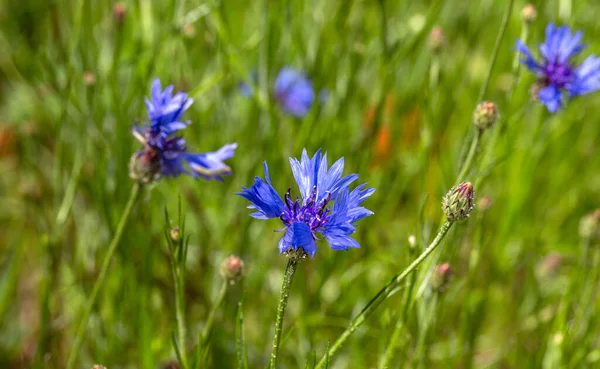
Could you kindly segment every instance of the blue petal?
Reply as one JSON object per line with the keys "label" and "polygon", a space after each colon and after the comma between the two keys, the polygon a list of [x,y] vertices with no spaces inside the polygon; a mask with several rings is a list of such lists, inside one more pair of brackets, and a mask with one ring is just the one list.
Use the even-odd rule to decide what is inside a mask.
{"label": "blue petal", "polygon": [[587,46],[581,42],[583,34],[579,31],[572,35],[570,28],[567,26],[557,27],[551,23],[546,27],[546,39],[544,43],[540,45],[540,51],[545,59],[553,63],[565,64],[573,57],[582,51]]}
{"label": "blue petal", "polygon": [[575,80],[567,88],[571,97],[590,93],[600,89],[600,59],[594,55],[587,57],[584,61],[575,71]]}
{"label": "blue petal", "polygon": [[332,199],[335,199],[340,191],[349,186],[349,184],[358,178],[358,174],[352,174],[342,178],[342,175],[344,167],[344,158],[342,157],[333,164],[328,170],[326,158],[322,161],[319,169],[317,181],[318,193],[318,202],[331,193]]}
{"label": "blue petal", "polygon": [[319,149],[312,158],[309,158],[305,148],[302,153],[301,162],[294,158],[289,159],[293,174],[299,188],[302,199],[306,202],[312,192],[313,187],[317,186],[318,175],[321,162],[321,150]]}
{"label": "blue petal", "polygon": [[254,208],[258,210],[258,213],[262,213],[264,217],[259,217],[256,213],[250,214],[255,217],[263,219],[272,218],[277,218],[284,212],[284,204],[280,197],[272,186],[266,162],[265,161],[264,167],[266,182],[259,177],[255,177],[254,184],[249,188],[242,187],[243,191],[238,193],[239,196],[243,197],[251,202]]}
{"label": "blue petal", "polygon": [[161,89],[161,84],[159,79],[155,79],[151,87],[150,99],[144,99],[150,120],[150,128],[155,132],[160,132],[165,138],[177,131],[185,128],[189,123],[180,122],[183,114],[193,103],[193,99],[189,98],[186,93],[180,92],[172,96],[173,86],[167,86],[163,92]]}
{"label": "blue petal", "polygon": [[331,233],[324,233],[324,235],[329,244],[331,249],[336,250],[348,250],[348,248],[360,248],[360,244],[356,240],[350,236],[342,233],[335,233],[329,232]]}
{"label": "blue petal", "polygon": [[296,250],[301,246],[305,252],[314,257],[317,247],[312,233],[308,225],[302,222],[294,222],[287,230],[285,235],[283,236],[278,245],[281,254],[291,249]]}
{"label": "blue petal", "polygon": [[526,66],[530,70],[536,72],[540,70],[541,66],[537,62],[533,56],[531,52],[527,46],[519,40],[516,40],[516,50],[522,54],[525,58],[520,59],[520,62]]}
{"label": "blue petal", "polygon": [[176,177],[183,174],[190,174],[184,163],[185,163],[181,153],[175,152],[163,152],[161,155],[161,175],[165,177]]}
{"label": "blue petal", "polygon": [[550,85],[542,89],[539,93],[539,98],[541,103],[545,105],[550,112],[554,113],[558,111],[562,104],[562,95],[559,89],[556,86]]}
{"label": "blue petal", "polygon": [[201,154],[189,153],[183,154],[190,167],[195,178],[200,177],[207,179],[213,179],[222,180],[222,175],[231,175],[231,169],[223,161],[230,158],[235,154],[235,150],[237,147],[237,143],[233,144],[227,144],[215,152],[210,152]]}

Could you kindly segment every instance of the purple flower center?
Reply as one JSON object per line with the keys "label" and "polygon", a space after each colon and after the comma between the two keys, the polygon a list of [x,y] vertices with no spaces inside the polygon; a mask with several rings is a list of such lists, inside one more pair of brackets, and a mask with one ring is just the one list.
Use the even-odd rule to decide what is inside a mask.
{"label": "purple flower center", "polygon": [[555,86],[559,88],[563,88],[574,79],[575,76],[572,68],[568,64],[553,62],[547,62],[543,67],[543,71],[545,76],[550,84]]}
{"label": "purple flower center", "polygon": [[295,222],[302,222],[307,224],[312,232],[316,231],[330,220],[331,216],[331,210],[328,206],[331,199],[331,194],[329,194],[319,202],[316,201],[317,197],[317,188],[315,186],[305,205],[301,205],[300,201],[297,197],[293,202],[290,193],[291,189],[288,190],[285,196],[285,208],[279,219],[288,227]]}

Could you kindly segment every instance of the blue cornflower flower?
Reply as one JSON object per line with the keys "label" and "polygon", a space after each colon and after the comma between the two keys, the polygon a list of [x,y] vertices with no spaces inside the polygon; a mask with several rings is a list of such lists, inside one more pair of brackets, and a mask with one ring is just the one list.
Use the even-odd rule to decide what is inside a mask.
{"label": "blue cornflower flower", "polygon": [[130,165],[131,175],[134,179],[144,182],[155,180],[162,175],[166,177],[175,177],[185,173],[197,178],[223,180],[222,175],[231,175],[231,170],[223,161],[230,158],[234,155],[237,144],[227,144],[215,152],[203,153],[187,153],[186,141],[174,133],[187,127],[191,123],[182,121],[183,112],[193,104],[193,99],[188,98],[187,94],[180,92],[172,96],[173,88],[172,84],[162,90],[160,80],[155,78],[151,88],[151,100],[145,99],[150,122],[142,125],[136,124],[131,131],[134,137],[144,144],[143,148],[133,155]]}
{"label": "blue cornflower flower", "polygon": [[301,161],[290,157],[293,175],[299,187],[301,199],[292,200],[290,188],[282,200],[273,187],[266,162],[264,164],[265,180],[259,177],[255,177],[254,184],[249,188],[243,187],[243,191],[237,194],[251,202],[248,208],[258,210],[250,216],[259,219],[279,218],[283,222],[285,234],[280,241],[278,246],[281,253],[300,249],[313,257],[317,249],[315,240],[318,240],[317,234],[323,235],[333,250],[346,250],[360,247],[357,241],[350,236],[355,230],[354,223],[374,213],[359,205],[371,195],[376,189],[366,188],[364,183],[349,192],[349,185],[359,177],[356,173],[342,177],[344,158],[339,159],[328,169],[327,154],[322,155],[319,149],[312,158],[308,157],[306,150],[303,150]]}
{"label": "blue cornflower flower", "polygon": [[275,88],[274,92],[275,98],[282,108],[286,113],[299,118],[303,118],[309,111],[312,106],[315,99],[315,93],[311,81],[300,71],[288,67],[284,67],[277,76],[275,83]]}
{"label": "blue cornflower flower", "polygon": [[545,105],[550,112],[555,112],[564,104],[563,91],[568,93],[569,98],[590,93],[600,89],[600,59],[592,54],[578,66],[573,63],[571,59],[580,53],[587,46],[581,42],[583,33],[579,31],[573,34],[568,26],[557,27],[551,23],[546,28],[546,38],[544,43],[540,45],[541,62],[536,61],[531,52],[525,44],[519,40],[516,41],[516,50],[524,55],[520,62],[540,78],[536,86],[539,91],[537,95],[541,103]]}

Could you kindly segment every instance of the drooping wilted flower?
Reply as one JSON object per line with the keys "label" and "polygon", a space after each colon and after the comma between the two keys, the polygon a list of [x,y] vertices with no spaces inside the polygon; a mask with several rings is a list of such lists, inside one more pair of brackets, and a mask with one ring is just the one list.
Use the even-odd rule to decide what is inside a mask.
{"label": "drooping wilted flower", "polygon": [[540,62],[536,61],[531,52],[525,44],[519,40],[516,41],[516,48],[523,56],[521,63],[538,76],[539,79],[534,89],[540,102],[545,105],[550,112],[556,112],[564,103],[564,92],[569,98],[590,93],[600,89],[600,58],[590,54],[578,67],[571,60],[587,46],[581,42],[583,34],[579,31],[573,34],[568,26],[557,27],[552,23],[547,26],[545,42],[539,46],[541,57]]}
{"label": "drooping wilted flower", "polygon": [[169,86],[162,90],[160,80],[156,78],[151,86],[151,99],[145,99],[150,123],[141,125],[137,124],[132,128],[132,134],[145,146],[133,155],[130,165],[130,176],[140,182],[146,183],[157,179],[161,176],[174,177],[184,174],[191,175],[195,178],[200,178],[222,180],[222,176],[231,174],[231,170],[223,161],[230,158],[234,155],[237,144],[226,144],[216,152],[202,153],[187,153],[186,140],[175,134],[189,125],[189,121],[182,121],[183,113],[193,104],[193,99],[189,98],[186,93],[179,92],[172,96],[173,86]]}
{"label": "drooping wilted flower", "polygon": [[469,182],[464,182],[453,187],[444,197],[442,203],[442,208],[446,216],[448,221],[453,222],[460,221],[468,218],[474,207],[474,192],[472,184]]}
{"label": "drooping wilted flower", "polygon": [[376,191],[372,188],[365,189],[363,183],[350,192],[349,185],[359,177],[356,173],[342,177],[344,158],[339,159],[328,169],[327,154],[322,155],[320,149],[311,159],[304,149],[301,160],[290,158],[293,175],[298,185],[301,197],[293,200],[289,189],[282,200],[273,187],[266,162],[264,164],[265,180],[259,177],[255,177],[254,184],[237,194],[252,202],[247,208],[258,210],[250,216],[260,219],[279,218],[283,222],[285,234],[279,242],[280,253],[300,252],[314,256],[317,248],[316,243],[319,234],[323,235],[333,250],[344,250],[361,247],[350,235],[355,231],[354,223],[374,213],[359,205]]}
{"label": "drooping wilted flower", "polygon": [[312,83],[301,71],[288,67],[284,67],[276,77],[274,94],[276,100],[284,111],[288,114],[302,119],[310,110],[315,100],[315,94]]}

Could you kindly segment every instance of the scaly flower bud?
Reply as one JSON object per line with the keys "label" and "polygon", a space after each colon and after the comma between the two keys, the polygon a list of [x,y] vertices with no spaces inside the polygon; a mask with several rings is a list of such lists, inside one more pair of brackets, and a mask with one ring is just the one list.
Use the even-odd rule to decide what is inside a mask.
{"label": "scaly flower bud", "polygon": [[244,262],[238,257],[232,255],[225,260],[221,265],[220,271],[222,276],[228,281],[233,284],[241,279],[243,275],[244,271]]}
{"label": "scaly flower bud", "polygon": [[474,111],[473,116],[473,124],[481,130],[485,130],[491,128],[497,121],[499,117],[498,109],[496,104],[492,102],[485,101],[479,104],[478,104]]}
{"label": "scaly flower bud", "polygon": [[469,182],[465,182],[453,187],[446,195],[443,199],[442,204],[442,208],[446,216],[448,221],[453,222],[460,221],[466,219],[474,208],[474,192],[472,184]]}
{"label": "scaly flower bud", "polygon": [[433,272],[432,276],[430,280],[430,285],[436,292],[441,292],[447,288],[449,284],[450,280],[452,276],[452,271],[451,267],[449,263],[446,262],[436,266]]}
{"label": "scaly flower bud", "polygon": [[428,42],[429,46],[434,53],[439,53],[444,47],[446,42],[445,37],[443,30],[440,26],[434,26],[430,32]]}
{"label": "scaly flower bud", "polygon": [[131,178],[142,184],[145,184],[157,180],[160,176],[160,159],[155,150],[144,148],[133,154],[130,160],[129,167],[129,174]]}
{"label": "scaly flower bud", "polygon": [[93,365],[92,368],[93,369],[108,369],[105,366],[96,364],[97,365]]}
{"label": "scaly flower bud", "polygon": [[592,242],[600,241],[600,209],[598,209],[593,212],[582,217],[580,222],[579,229],[579,233],[581,238],[586,239]]}
{"label": "scaly flower bud", "polygon": [[528,4],[523,7],[521,14],[521,17],[524,22],[529,23],[533,22],[536,18],[537,16],[537,12],[535,7],[531,4]]}

